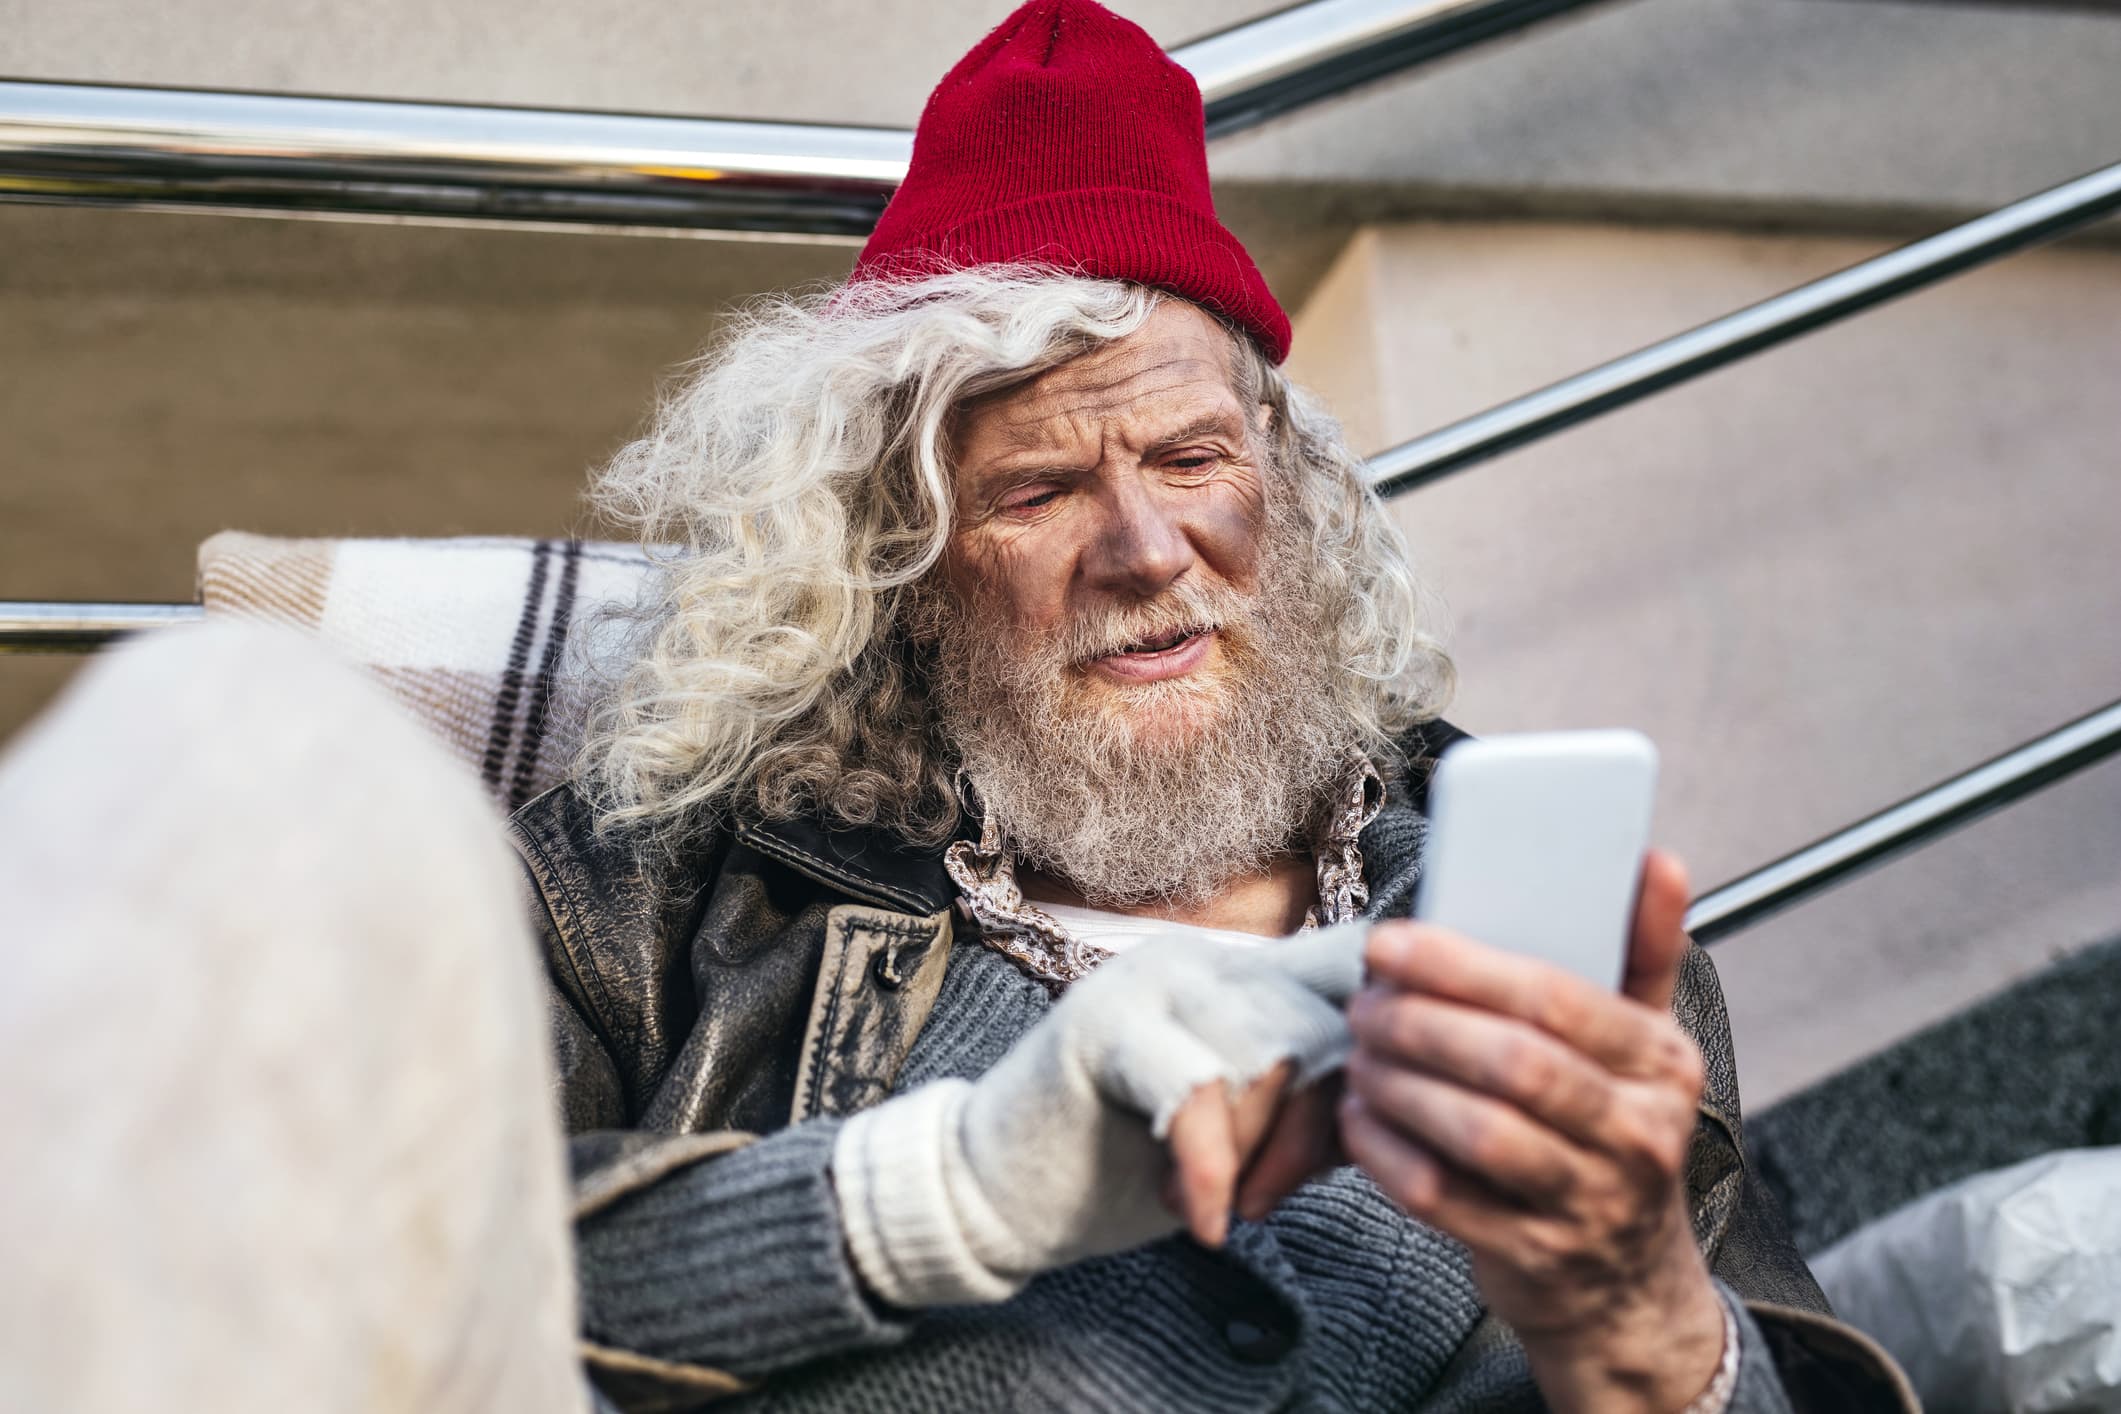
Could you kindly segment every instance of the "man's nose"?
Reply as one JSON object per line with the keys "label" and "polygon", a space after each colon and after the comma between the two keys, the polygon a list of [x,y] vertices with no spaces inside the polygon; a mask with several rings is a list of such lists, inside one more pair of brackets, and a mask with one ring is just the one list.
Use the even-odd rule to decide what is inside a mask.
{"label": "man's nose", "polygon": [[1166,589],[1195,565],[1197,554],[1175,505],[1136,482],[1118,487],[1109,499],[1105,524],[1090,551],[1087,577],[1095,588],[1152,597]]}

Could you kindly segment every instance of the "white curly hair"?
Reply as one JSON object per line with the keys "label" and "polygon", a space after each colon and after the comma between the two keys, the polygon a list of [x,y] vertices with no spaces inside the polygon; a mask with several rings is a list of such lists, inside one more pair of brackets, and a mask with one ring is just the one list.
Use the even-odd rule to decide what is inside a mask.
{"label": "white curly hair", "polygon": [[[923,577],[937,566],[953,529],[952,411],[971,399],[1006,389],[1139,328],[1168,293],[1036,267],[980,266],[906,282],[864,282],[757,302],[667,390],[646,433],[623,448],[599,476],[592,497],[601,515],[662,550],[651,593],[630,614],[628,659],[592,711],[576,774],[605,824],[672,845],[706,823],[815,814],[841,825],[885,827],[917,843],[938,844],[960,827],[955,753],[930,706],[929,666],[910,629]],[[1454,682],[1450,660],[1428,628],[1431,604],[1403,538],[1368,485],[1335,420],[1229,325],[1234,385],[1245,401],[1271,407],[1265,452],[1312,531],[1313,581],[1353,739],[1385,765],[1401,732],[1442,710]]]}

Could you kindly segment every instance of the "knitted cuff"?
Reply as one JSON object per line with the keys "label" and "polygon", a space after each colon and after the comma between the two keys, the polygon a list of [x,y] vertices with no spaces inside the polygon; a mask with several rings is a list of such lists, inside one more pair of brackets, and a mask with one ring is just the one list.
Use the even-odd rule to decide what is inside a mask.
{"label": "knitted cuff", "polygon": [[846,1121],[835,1144],[831,1170],[848,1248],[860,1277],[877,1297],[898,1308],[1001,1302],[1015,1293],[1022,1281],[997,1272],[978,1256],[969,1228],[994,1223],[998,1217],[977,1197],[960,1138],[963,1111],[972,1086],[963,1080],[943,1080],[889,1100]]}

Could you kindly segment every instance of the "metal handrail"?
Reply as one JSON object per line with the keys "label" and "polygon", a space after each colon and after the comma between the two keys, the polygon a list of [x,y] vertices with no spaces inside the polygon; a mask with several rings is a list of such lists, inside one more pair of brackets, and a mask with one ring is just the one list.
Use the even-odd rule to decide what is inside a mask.
{"label": "metal handrail", "polygon": [[1308,103],[1347,91],[1359,84],[1426,63],[1585,5],[1589,0],[1424,0],[1416,5],[1385,0],[1313,0],[1190,42],[1170,52],[1193,74],[1202,91],[1208,135],[1216,137],[1243,130]]}
{"label": "metal handrail", "polygon": [[136,631],[202,621],[206,613],[200,604],[132,603],[0,602],[0,654],[89,652]]}
{"label": "metal handrail", "polygon": [[2116,702],[2056,729],[1697,898],[1686,915],[1686,928],[1704,946],[1835,886],[1898,855],[1963,826],[2121,751],[2121,702]]}
{"label": "metal handrail", "polygon": [[[1687,911],[1684,925],[1696,942],[1706,947],[2104,760],[2121,753],[2121,702],[2112,703],[1695,898]],[[0,604],[0,653],[86,651],[138,630],[204,619],[204,609],[197,604],[17,604]]]}
{"label": "metal handrail", "polygon": [[[2082,225],[2121,207],[2121,162],[1818,280],[1390,449],[1366,463],[1372,485],[1382,496],[1398,496],[1454,472],[1858,312]],[[30,648],[40,637],[57,638],[59,630],[40,626],[63,619],[88,625],[99,606],[0,602],[0,650]],[[92,646],[135,628],[120,613],[100,640],[69,630],[68,643]],[[185,606],[115,606],[121,609],[180,609]]]}
{"label": "metal handrail", "polygon": [[[901,129],[25,81],[0,81],[0,201],[344,219],[377,218],[534,224],[561,228],[847,240],[867,234],[907,167],[913,135]],[[1311,0],[1172,50],[1200,82],[1210,134],[1235,132],[1297,106],[1583,6],[1591,0]]]}
{"label": "metal handrail", "polygon": [[2121,163],[2116,163],[1733,313],[1389,449],[1368,462],[1372,485],[1381,496],[1394,497],[1457,471],[1976,266],[2083,226],[2121,207]]}
{"label": "metal handrail", "polygon": [[[1745,309],[1393,448],[1368,461],[1368,475],[1381,496],[1399,496],[1444,476],[1885,301],[2055,236],[2121,207],[2120,162]],[[90,605],[0,601],[0,651],[85,651],[143,626],[139,613],[165,615],[158,623],[181,618],[196,605]]]}
{"label": "metal handrail", "polygon": [[[1696,942],[1707,946],[2116,754],[2121,754],[2121,702],[2116,702],[2067,724],[1694,899],[1684,923]],[[89,651],[136,631],[204,620],[204,608],[196,604],[50,604],[0,603],[0,653]]]}

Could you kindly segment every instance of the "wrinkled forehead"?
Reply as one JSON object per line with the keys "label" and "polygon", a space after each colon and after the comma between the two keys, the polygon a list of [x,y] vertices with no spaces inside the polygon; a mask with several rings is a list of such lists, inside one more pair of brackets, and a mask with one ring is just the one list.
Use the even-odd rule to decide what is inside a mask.
{"label": "wrinkled forehead", "polygon": [[1095,441],[1148,445],[1178,430],[1220,418],[1235,418],[1240,431],[1244,420],[1233,337],[1223,326],[1192,304],[1168,299],[1134,333],[1064,362],[1016,386],[973,399],[957,411],[952,438],[960,467],[974,469],[999,458],[1050,452],[1061,454]]}

